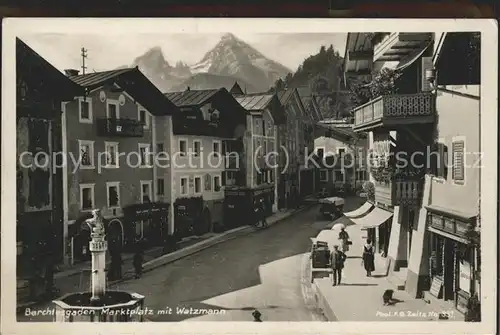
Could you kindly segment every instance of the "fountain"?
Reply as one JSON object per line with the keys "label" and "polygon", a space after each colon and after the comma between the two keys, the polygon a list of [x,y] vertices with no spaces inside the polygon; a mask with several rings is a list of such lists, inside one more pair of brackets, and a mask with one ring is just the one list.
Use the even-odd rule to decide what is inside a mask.
{"label": "fountain", "polygon": [[106,276],[105,269],[106,263],[105,259],[107,248],[107,242],[105,239],[105,233],[103,221],[100,210],[92,210],[93,217],[86,221],[92,229],[91,238],[89,245],[89,249],[92,255],[91,284],[90,292],[71,293],[53,301],[55,305],[54,321],[59,322],[72,322],[79,321],[102,322],[144,322],[143,313],[144,297],[140,294],[114,290],[106,290]]}

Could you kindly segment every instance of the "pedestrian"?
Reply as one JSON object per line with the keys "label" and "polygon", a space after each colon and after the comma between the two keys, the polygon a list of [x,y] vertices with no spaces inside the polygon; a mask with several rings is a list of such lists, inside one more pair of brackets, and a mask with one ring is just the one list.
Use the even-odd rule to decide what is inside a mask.
{"label": "pedestrian", "polygon": [[261,318],[261,314],[258,310],[254,310],[252,314],[252,315],[254,318],[254,322],[262,322]]}
{"label": "pedestrian", "polygon": [[346,255],[341,251],[339,249],[338,245],[334,245],[334,250],[331,252],[330,257],[330,265],[332,269],[332,278],[333,286],[334,286],[341,283],[341,280],[342,270],[344,266],[344,263],[346,259]]}
{"label": "pedestrian", "polygon": [[366,242],[367,242],[363,247],[362,261],[368,277],[371,277],[371,273],[375,270],[374,261],[374,247],[373,247],[371,239],[368,238]]}
{"label": "pedestrian", "polygon": [[349,236],[347,232],[345,231],[345,227],[341,227],[341,232],[340,230],[338,239],[340,240],[343,252],[349,251],[349,244],[350,244],[349,240]]}
{"label": "pedestrian", "polygon": [[266,211],[264,201],[262,198],[260,201],[260,208],[261,224],[263,228],[266,228],[268,226],[266,218]]}
{"label": "pedestrian", "polygon": [[140,278],[142,274],[143,266],[142,267],[144,257],[143,252],[142,243],[138,242],[137,248],[133,258],[133,264],[135,272],[135,277],[136,279]]}

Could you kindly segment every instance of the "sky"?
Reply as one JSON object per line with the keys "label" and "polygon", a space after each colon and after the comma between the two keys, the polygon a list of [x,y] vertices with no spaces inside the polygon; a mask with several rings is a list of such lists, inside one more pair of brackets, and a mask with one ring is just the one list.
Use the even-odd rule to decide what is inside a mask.
{"label": "sky", "polygon": [[[205,53],[214,47],[224,33],[197,34],[189,33],[172,33],[162,34],[144,33],[107,36],[103,35],[50,33],[38,34],[31,33],[17,36],[21,39],[44,58],[61,71],[68,68],[81,69],[82,62],[81,53],[82,46],[87,49],[87,71],[101,71],[114,69],[118,67],[131,65],[134,59],[153,47],[160,46],[167,61],[172,65],[179,61],[183,61],[189,65],[194,64],[202,59]],[[342,56],[344,54],[346,38],[346,33],[260,33],[256,34],[244,33],[232,33],[237,37],[246,42],[269,58],[295,71],[305,58],[318,52],[322,45],[328,47],[331,43]]]}

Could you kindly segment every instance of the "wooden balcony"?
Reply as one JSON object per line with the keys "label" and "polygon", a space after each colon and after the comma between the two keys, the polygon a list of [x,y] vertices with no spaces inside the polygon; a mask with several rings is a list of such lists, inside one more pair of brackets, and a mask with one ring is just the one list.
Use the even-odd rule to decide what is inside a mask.
{"label": "wooden balcony", "polygon": [[416,94],[403,94],[387,95],[381,96],[362,105],[354,109],[354,131],[369,131],[379,127],[396,128],[403,125],[431,123],[435,122],[435,98],[433,94],[429,93],[420,93]]}
{"label": "wooden balcony", "polygon": [[378,43],[374,46],[373,55],[373,61],[400,61],[412,54],[420,50],[431,41],[433,37],[433,33],[401,33],[395,32],[387,35]]}
{"label": "wooden balcony", "polygon": [[143,125],[140,121],[133,119],[97,119],[97,132],[99,136],[120,137],[143,137],[144,133],[144,129]]}
{"label": "wooden balcony", "polygon": [[376,201],[389,206],[419,206],[422,193],[422,184],[418,181],[394,181],[392,182],[383,184],[381,183],[375,183],[375,199]]}

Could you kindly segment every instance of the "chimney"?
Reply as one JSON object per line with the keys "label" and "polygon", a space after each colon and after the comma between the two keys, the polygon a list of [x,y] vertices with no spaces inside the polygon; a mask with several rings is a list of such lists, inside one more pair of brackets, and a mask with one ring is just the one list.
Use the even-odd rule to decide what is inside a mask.
{"label": "chimney", "polygon": [[73,69],[65,69],[64,71],[66,75],[66,76],[70,77],[73,76],[77,76],[79,74],[79,70]]}

